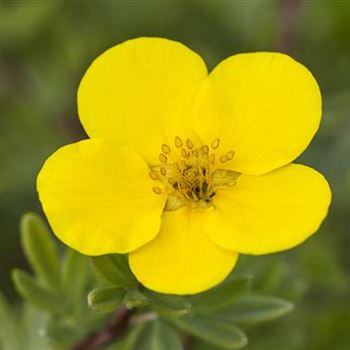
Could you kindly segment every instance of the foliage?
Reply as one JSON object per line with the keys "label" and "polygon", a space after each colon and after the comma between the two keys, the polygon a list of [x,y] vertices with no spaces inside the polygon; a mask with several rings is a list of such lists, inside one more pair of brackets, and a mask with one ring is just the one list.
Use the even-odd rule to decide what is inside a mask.
{"label": "foliage", "polygon": [[[117,313],[127,308],[131,318],[126,325],[126,335],[115,343],[123,350],[178,350],[183,349],[184,339],[198,339],[220,349],[236,349],[244,347],[248,341],[244,331],[237,325],[252,324],[277,318],[290,312],[294,306],[291,302],[275,297],[252,294],[252,277],[248,275],[233,275],[220,285],[206,292],[191,296],[181,296],[161,294],[149,290],[138,284],[130,270],[126,256],[114,254],[90,258],[90,265],[88,258],[68,248],[63,248],[62,257],[59,256],[52,236],[43,222],[37,214],[29,213],[23,216],[21,223],[21,239],[24,252],[34,272],[34,277],[21,269],[14,269],[12,275],[15,287],[24,300],[20,307],[21,315],[13,314],[4,298],[0,299],[0,315],[7,327],[0,335],[0,342],[5,350],[16,350],[34,334],[39,339],[37,345],[27,350],[54,349],[67,349],[107,325],[110,313]],[[18,337],[14,337],[17,321],[21,322],[26,315],[23,310],[31,309],[39,319],[38,328],[33,332],[33,324]]]}

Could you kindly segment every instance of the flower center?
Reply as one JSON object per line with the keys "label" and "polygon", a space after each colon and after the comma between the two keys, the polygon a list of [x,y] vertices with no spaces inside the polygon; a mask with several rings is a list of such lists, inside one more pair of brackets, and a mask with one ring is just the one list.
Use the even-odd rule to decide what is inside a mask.
{"label": "flower center", "polygon": [[[226,187],[234,186],[239,173],[234,171],[220,168],[223,164],[231,161],[234,157],[234,152],[230,151],[225,154],[220,154],[218,150],[220,143],[220,138],[214,139],[210,145],[202,145],[199,147],[195,147],[194,143],[188,138],[185,143],[180,137],[176,136],[174,142],[173,148],[166,144],[162,144],[161,149],[162,151],[159,155],[160,164],[151,167],[150,177],[154,180],[160,180],[166,185],[165,187],[169,194],[165,210],[177,210],[182,206],[187,204],[195,207],[207,207],[213,205],[213,201],[218,189]],[[161,194],[164,191],[159,187],[155,186],[151,189],[157,194]]]}

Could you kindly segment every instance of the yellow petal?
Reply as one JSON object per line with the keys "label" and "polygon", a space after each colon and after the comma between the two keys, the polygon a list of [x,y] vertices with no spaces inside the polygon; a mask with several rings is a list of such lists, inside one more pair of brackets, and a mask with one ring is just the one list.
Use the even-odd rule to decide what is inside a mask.
{"label": "yellow petal", "polygon": [[291,162],[307,147],[318,128],[321,116],[321,97],[318,85],[310,72],[303,66],[285,54],[264,52],[235,55],[225,60],[214,69],[205,83],[199,98],[195,122],[196,129],[207,143],[219,137],[221,141],[221,150],[225,152],[233,150],[235,154],[231,168],[239,172],[256,175],[266,173]]}
{"label": "yellow petal", "polygon": [[165,195],[157,195],[151,189],[156,183],[149,178],[147,166],[140,156],[133,151],[123,148],[116,148],[99,139],[81,141],[61,148],[52,155],[45,163],[38,176],[37,187],[44,211],[55,234],[67,245],[85,254],[94,255],[128,252],[139,247],[154,238],[159,230],[161,214],[165,200]]}
{"label": "yellow petal", "polygon": [[130,146],[141,154],[150,163],[159,163],[158,158],[162,143],[173,144],[176,135],[184,138],[193,137],[193,123],[189,122],[193,109],[194,97],[198,91],[200,83],[207,77],[207,69],[202,59],[197,54],[178,42],[157,38],[139,38],[133,40],[129,40],[106,51],[93,62],[82,79],[78,92],[78,109],[81,122],[90,137],[105,137],[109,136],[121,144]]}
{"label": "yellow petal", "polygon": [[241,175],[237,180],[237,184],[229,189],[222,189],[215,198],[214,204],[216,208],[207,217],[206,225],[208,234],[215,243],[223,247],[240,253],[253,254],[263,254],[275,252],[291,248],[301,243],[318,230],[327,213],[331,198],[331,193],[327,182],[321,174],[311,168],[296,164],[291,164],[262,176]]}
{"label": "yellow petal", "polygon": [[194,294],[208,289],[219,283],[229,274],[236,262],[238,254],[220,248],[211,242],[204,233],[203,219],[207,211],[185,208],[180,210],[171,212],[164,212],[161,230],[157,237],[148,244],[129,254],[129,262],[133,272],[141,283],[150,289],[158,292],[176,294]]}

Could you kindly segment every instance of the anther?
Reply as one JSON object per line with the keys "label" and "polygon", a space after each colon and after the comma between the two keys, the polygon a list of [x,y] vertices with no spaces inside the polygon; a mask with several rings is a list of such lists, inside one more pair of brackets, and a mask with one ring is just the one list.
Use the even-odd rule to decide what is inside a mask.
{"label": "anther", "polygon": [[211,153],[213,154],[210,154],[208,158],[209,162],[209,163],[214,164],[215,162],[215,154]]}
{"label": "anther", "polygon": [[171,152],[171,148],[167,145],[166,144],[162,144],[162,152],[165,154],[169,154]]}
{"label": "anther", "polygon": [[160,172],[164,177],[167,173],[167,169],[165,167],[161,167],[160,170]]}
{"label": "anther", "polygon": [[232,151],[231,151],[226,154],[227,160],[232,160],[234,156],[235,153]]}
{"label": "anther", "polygon": [[167,163],[167,157],[163,154],[162,153],[159,155],[159,159],[161,163]]}
{"label": "anther", "polygon": [[183,142],[180,137],[176,136],[175,139],[175,145],[177,148],[181,148],[183,146]]}
{"label": "anther", "polygon": [[149,175],[152,180],[157,180],[158,178],[158,177],[157,173],[153,172],[150,172]]}
{"label": "anther", "polygon": [[224,155],[220,157],[220,162],[224,163],[228,161],[226,160],[228,160],[226,155]]}
{"label": "anther", "polygon": [[192,153],[194,156],[194,157],[198,158],[199,155],[198,150],[199,149],[196,149],[192,151]]}
{"label": "anther", "polygon": [[207,145],[203,145],[202,148],[203,155],[204,154],[209,154],[209,147]]}
{"label": "anther", "polygon": [[181,151],[181,155],[183,158],[187,158],[188,156],[188,155],[187,151],[183,148]]}
{"label": "anther", "polygon": [[194,145],[192,141],[189,139],[187,139],[186,144],[189,149],[192,149]]}
{"label": "anther", "polygon": [[162,189],[158,187],[152,187],[152,191],[157,194],[161,194],[162,193]]}
{"label": "anther", "polygon": [[211,147],[214,149],[218,148],[220,143],[220,139],[218,138],[216,138],[216,140],[215,138],[211,144]]}

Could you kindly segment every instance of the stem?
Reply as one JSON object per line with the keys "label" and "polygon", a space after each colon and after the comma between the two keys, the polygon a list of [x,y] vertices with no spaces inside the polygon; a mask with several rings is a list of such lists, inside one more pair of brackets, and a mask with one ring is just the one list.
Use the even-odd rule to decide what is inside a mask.
{"label": "stem", "polygon": [[115,340],[127,329],[128,325],[132,312],[124,307],[119,308],[115,315],[109,323],[102,329],[95,333],[89,335],[84,339],[70,348],[70,350],[94,350],[103,345],[105,345]]}

